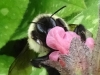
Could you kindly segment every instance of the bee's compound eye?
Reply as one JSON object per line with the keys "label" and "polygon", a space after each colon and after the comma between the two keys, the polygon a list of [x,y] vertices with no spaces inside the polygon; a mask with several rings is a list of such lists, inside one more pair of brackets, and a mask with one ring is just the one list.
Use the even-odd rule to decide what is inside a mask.
{"label": "bee's compound eye", "polygon": [[37,24],[37,29],[41,32],[43,33],[43,29],[41,25],[39,24]]}
{"label": "bee's compound eye", "polygon": [[52,25],[52,27],[55,27],[56,25],[56,23],[54,19],[52,18],[50,18],[50,22]]}
{"label": "bee's compound eye", "polygon": [[63,27],[65,27],[66,26],[64,22],[59,18],[57,20],[56,18],[57,25]]}
{"label": "bee's compound eye", "polygon": [[47,33],[44,27],[42,26],[44,25],[38,24],[37,23],[37,28],[39,32],[46,34]]}

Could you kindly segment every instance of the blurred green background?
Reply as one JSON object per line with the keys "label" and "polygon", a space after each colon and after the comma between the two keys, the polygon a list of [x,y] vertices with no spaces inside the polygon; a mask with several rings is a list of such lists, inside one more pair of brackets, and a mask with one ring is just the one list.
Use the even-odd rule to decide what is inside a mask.
{"label": "blurred green background", "polygon": [[[44,13],[46,14],[51,13],[51,14],[55,12],[56,10],[65,5],[68,6],[56,14],[57,15],[62,18],[68,23],[75,24],[80,24],[80,23],[84,25],[89,31],[93,33],[94,38],[96,38],[96,35],[98,27],[98,18],[99,8],[98,10],[99,1],[97,0],[8,0],[4,0],[0,1],[0,75],[8,75],[8,71],[11,64],[14,60],[24,48],[27,42],[27,31],[31,21],[38,15]],[[29,66],[29,61],[24,61],[24,56],[22,59],[19,59],[24,62],[26,67],[24,67],[20,68],[20,66],[18,65],[14,65],[19,68],[18,70],[18,72],[16,68],[12,69],[13,73],[9,75],[45,75],[47,74],[44,68],[39,69],[35,68],[30,65]],[[27,53],[26,55],[25,57],[27,57]]]}

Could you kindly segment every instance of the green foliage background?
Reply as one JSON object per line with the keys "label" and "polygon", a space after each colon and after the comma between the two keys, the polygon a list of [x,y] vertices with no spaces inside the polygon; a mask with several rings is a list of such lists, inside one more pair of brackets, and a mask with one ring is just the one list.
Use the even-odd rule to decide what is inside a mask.
{"label": "green foliage background", "polygon": [[[89,31],[93,33],[95,39],[98,27],[98,7],[99,3],[98,0],[8,0],[3,0],[1,1],[0,2],[0,75],[7,75],[8,71],[9,68],[12,62],[14,61],[14,57],[12,57],[13,53],[11,53],[14,49],[12,48],[15,43],[15,41],[20,40],[24,38],[27,38],[27,32],[29,25],[33,18],[37,16],[38,14],[47,13],[52,13],[54,12],[61,7],[65,5],[68,6],[56,14],[57,15],[62,18],[66,20],[67,23],[76,24],[80,24],[80,23],[84,25]],[[33,71],[29,71],[30,69],[25,71],[24,67],[19,75],[46,75],[46,71],[43,69],[37,69],[33,67],[33,68],[31,67],[31,70]],[[30,73],[23,73],[27,71],[28,72]],[[15,74],[17,75],[19,74]]]}

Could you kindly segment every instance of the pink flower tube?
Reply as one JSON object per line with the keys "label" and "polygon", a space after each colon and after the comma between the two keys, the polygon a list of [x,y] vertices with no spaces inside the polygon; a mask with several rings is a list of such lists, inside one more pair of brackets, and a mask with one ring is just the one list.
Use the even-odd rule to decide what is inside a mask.
{"label": "pink flower tube", "polygon": [[[59,56],[59,52],[61,54],[68,54],[69,52],[70,45],[73,38],[79,38],[80,40],[80,36],[75,33],[76,32],[69,31],[65,32],[65,30],[61,27],[57,26],[53,28],[48,32],[46,39],[46,44],[51,48],[55,50],[59,50],[57,51],[52,52],[49,56],[50,59],[54,61],[57,61]],[[88,38],[87,37],[86,42],[85,44],[91,49],[95,48],[94,47],[94,40],[92,38]]]}

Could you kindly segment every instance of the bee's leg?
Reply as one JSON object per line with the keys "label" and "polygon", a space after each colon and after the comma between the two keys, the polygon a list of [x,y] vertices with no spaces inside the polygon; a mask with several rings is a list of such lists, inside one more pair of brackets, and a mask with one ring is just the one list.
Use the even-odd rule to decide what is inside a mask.
{"label": "bee's leg", "polygon": [[31,63],[34,67],[40,68],[38,67],[42,66],[41,63],[41,61],[44,61],[49,59],[49,58],[46,54],[46,56],[35,58],[37,59],[33,59],[32,58]]}
{"label": "bee's leg", "polygon": [[76,27],[74,30],[74,32],[75,32],[80,36],[82,41],[85,42],[86,40],[86,31],[85,27],[81,24],[80,24],[77,26]]}
{"label": "bee's leg", "polygon": [[60,75],[59,71],[52,67],[42,64],[41,64],[47,71],[48,75]]}
{"label": "bee's leg", "polygon": [[57,26],[59,26],[63,27],[65,31],[68,31],[68,27],[64,27],[66,26],[64,22],[60,19],[58,19],[60,18],[56,19]]}
{"label": "bee's leg", "polygon": [[44,61],[49,59],[49,56],[52,51],[50,51],[47,55],[33,59],[31,61],[32,65],[35,67],[39,68],[41,65],[41,61]]}
{"label": "bee's leg", "polygon": [[49,58],[49,54],[52,52],[48,53],[46,56],[35,58],[37,59],[32,59],[31,62],[34,67],[40,68],[41,66],[45,68],[47,70],[48,74],[49,75],[60,75],[60,73],[58,72],[59,71],[54,68],[46,65],[40,62],[43,61],[50,59]]}

